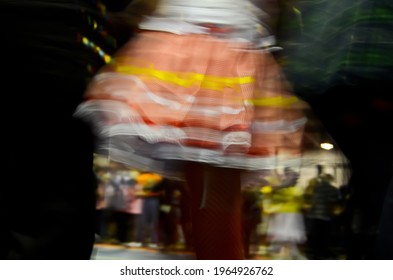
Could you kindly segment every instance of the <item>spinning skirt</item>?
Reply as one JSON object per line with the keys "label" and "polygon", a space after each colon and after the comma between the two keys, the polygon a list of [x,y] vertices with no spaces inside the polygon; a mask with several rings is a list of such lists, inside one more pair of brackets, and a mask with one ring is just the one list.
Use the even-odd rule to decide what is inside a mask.
{"label": "spinning skirt", "polygon": [[97,152],[107,154],[111,160],[117,161],[139,170],[146,170],[175,178],[182,177],[182,168],[185,162],[199,162],[224,167],[241,169],[254,171],[299,164],[303,131],[306,120],[301,109],[301,103],[291,92],[278,66],[268,51],[251,49],[248,43],[223,40],[209,35],[178,35],[164,32],[144,31],[133,38],[117,52],[110,63],[106,65],[95,75],[86,92],[85,99],[77,109],[75,115],[90,122],[98,135],[99,145]]}

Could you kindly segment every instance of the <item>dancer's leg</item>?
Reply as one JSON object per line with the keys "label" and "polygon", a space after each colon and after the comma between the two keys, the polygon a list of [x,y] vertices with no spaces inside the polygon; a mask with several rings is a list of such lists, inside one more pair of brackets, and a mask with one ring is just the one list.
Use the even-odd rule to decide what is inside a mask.
{"label": "dancer's leg", "polygon": [[187,180],[191,191],[192,197],[192,211],[193,231],[195,248],[197,259],[244,259],[241,225],[241,203],[240,180],[240,171],[227,168],[222,168],[193,164],[188,167],[186,174]]}

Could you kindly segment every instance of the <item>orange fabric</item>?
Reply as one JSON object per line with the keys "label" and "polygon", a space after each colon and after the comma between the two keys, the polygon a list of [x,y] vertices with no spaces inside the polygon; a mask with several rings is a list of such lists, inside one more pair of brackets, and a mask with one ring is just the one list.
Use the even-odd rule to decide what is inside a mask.
{"label": "orange fabric", "polygon": [[[128,104],[140,117],[146,125],[152,126],[156,125],[182,127],[187,137],[179,139],[182,145],[216,149],[223,145],[220,133],[226,131],[250,131],[252,121],[292,121],[303,116],[302,111],[298,109],[296,104],[289,103],[284,106],[266,105],[260,100],[293,100],[293,96],[289,91],[278,66],[270,53],[249,51],[249,44],[221,41],[206,35],[190,35],[184,36],[161,32],[141,32],[136,39],[129,42],[114,57],[113,62],[102,69],[101,73],[122,73],[109,79],[92,82],[86,94],[86,98],[120,100]],[[239,145],[230,148],[225,152],[243,153],[251,155],[278,155],[290,151],[295,154],[300,152],[300,145],[303,133],[301,129],[299,134],[295,132],[288,137],[280,131],[251,132],[252,140],[251,147]],[[108,123],[124,122],[129,120],[114,119],[108,115]],[[215,129],[218,134],[218,139],[210,138]],[[191,128],[207,128],[212,130],[200,131]]]}

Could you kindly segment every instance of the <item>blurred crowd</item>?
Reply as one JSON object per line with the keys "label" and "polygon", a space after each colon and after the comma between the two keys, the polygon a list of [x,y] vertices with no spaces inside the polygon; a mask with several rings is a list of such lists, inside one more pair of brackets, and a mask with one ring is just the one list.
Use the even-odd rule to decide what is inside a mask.
{"label": "blurred crowd", "polygon": [[[350,193],[346,185],[337,185],[332,174],[323,172],[323,166],[317,165],[315,177],[306,179],[307,184],[299,184],[300,172],[288,168],[262,171],[257,184],[244,175],[242,187],[242,233],[246,259],[342,259],[347,258],[349,221],[346,217],[349,210]],[[96,245],[109,244],[132,248],[144,248],[181,253],[182,252],[193,252],[193,247],[189,200],[189,191],[186,182],[164,178],[155,173],[143,172],[118,167],[97,168],[96,173],[98,180],[96,215]]]}

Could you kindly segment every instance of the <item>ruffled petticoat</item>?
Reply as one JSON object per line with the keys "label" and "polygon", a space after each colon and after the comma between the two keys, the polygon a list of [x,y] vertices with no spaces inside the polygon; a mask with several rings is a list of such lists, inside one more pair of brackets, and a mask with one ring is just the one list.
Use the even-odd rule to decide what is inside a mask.
{"label": "ruffled petticoat", "polygon": [[117,53],[111,63],[105,66],[95,77],[89,86],[85,95],[86,99],[77,109],[75,115],[92,123],[100,139],[98,152],[107,154],[111,160],[117,161],[139,170],[148,170],[169,177],[182,177],[182,165],[188,161],[205,163],[223,167],[253,170],[271,169],[280,166],[299,165],[303,131],[306,120],[299,106],[299,100],[291,94],[278,66],[268,51],[252,50],[249,43],[221,40],[209,35],[192,34],[188,35],[178,35],[166,32],[144,31],[125,45]]}

